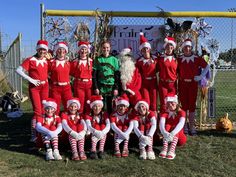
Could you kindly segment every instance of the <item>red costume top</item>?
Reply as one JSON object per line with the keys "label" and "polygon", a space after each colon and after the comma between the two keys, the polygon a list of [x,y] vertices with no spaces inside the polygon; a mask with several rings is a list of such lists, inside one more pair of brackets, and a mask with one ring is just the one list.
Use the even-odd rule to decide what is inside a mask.
{"label": "red costume top", "polygon": [[85,79],[92,79],[93,62],[93,61],[90,57],[88,60],[90,65],[88,65],[88,63],[86,59],[84,60],[74,60],[76,61],[71,62],[71,75],[76,78]]}
{"label": "red costume top", "polygon": [[179,76],[180,80],[187,79],[194,80],[194,76],[200,75],[199,74],[199,67],[204,68],[207,66],[207,62],[202,58],[195,55],[193,55],[189,57],[182,56],[179,58],[178,59],[178,64]]}
{"label": "red costume top", "polygon": [[73,130],[77,132],[79,132],[85,129],[84,128],[84,127],[82,123],[81,122],[82,118],[83,119],[79,114],[73,115],[71,115],[67,113],[62,113],[61,116],[62,120],[66,120],[69,127]]}
{"label": "red costume top", "polygon": [[139,130],[143,132],[144,132],[150,129],[151,127],[151,118],[153,117],[157,118],[156,117],[154,112],[149,110],[148,114],[146,116],[140,117],[140,115],[136,113],[133,114],[133,120],[135,120],[139,122]]}
{"label": "red costume top", "polygon": [[41,59],[37,59],[37,58],[33,56],[34,57],[30,57],[26,59],[25,59],[21,65],[28,73],[31,78],[42,81],[47,81],[48,77],[48,63],[46,59],[46,58]]}
{"label": "red costume top", "polygon": [[61,61],[57,59],[52,59],[51,61],[50,59],[49,66],[49,71],[51,74],[51,78],[52,82],[63,83],[67,83],[67,85],[70,81],[69,72],[70,74],[70,62],[66,60],[63,60]]}
{"label": "red costume top", "polygon": [[97,116],[87,115],[85,116],[85,120],[90,120],[91,122],[92,127],[96,129],[97,130],[102,131],[106,126],[106,120],[110,118],[109,117],[107,113],[105,112],[103,112]]}
{"label": "red costume top", "polygon": [[140,73],[141,73],[143,79],[147,80],[151,80],[156,78],[157,69],[156,71],[156,69],[157,59],[152,56],[152,57],[151,61],[150,59],[146,59],[143,57],[141,57],[141,58],[137,60],[136,65],[137,69],[138,68]]}
{"label": "red costume top", "polygon": [[48,117],[44,115],[45,116],[38,116],[37,118],[37,122],[41,123],[41,125],[49,130],[53,131],[57,129],[58,124],[61,123],[61,118],[58,116],[56,116]]}
{"label": "red costume top", "polygon": [[115,123],[118,128],[122,131],[126,131],[128,129],[129,125],[129,124],[131,120],[126,112],[124,115],[119,115],[119,113],[115,112],[113,113],[112,113],[110,117],[110,121],[111,123]]}
{"label": "red costume top", "polygon": [[177,62],[176,57],[175,59],[173,55],[168,56],[166,55],[161,55],[159,59],[157,61],[157,69],[159,72],[159,76],[160,80],[165,81],[175,81],[177,78]]}
{"label": "red costume top", "polygon": [[180,110],[176,113],[175,114],[171,114],[167,112],[160,114],[160,117],[164,117],[166,120],[166,125],[169,125],[174,128],[175,127],[176,127],[179,122],[181,117],[185,117],[184,118],[186,117],[186,112],[181,109],[182,110]]}

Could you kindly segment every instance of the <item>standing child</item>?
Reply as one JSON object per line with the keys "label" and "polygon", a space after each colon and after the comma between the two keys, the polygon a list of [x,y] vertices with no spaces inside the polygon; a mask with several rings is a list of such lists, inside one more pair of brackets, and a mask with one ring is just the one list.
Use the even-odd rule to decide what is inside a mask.
{"label": "standing child", "polygon": [[[72,160],[76,160],[74,161],[81,160],[86,160],[87,158],[84,149],[85,140],[85,136],[87,129],[86,123],[85,122],[79,114],[80,106],[81,105],[79,99],[75,98],[73,98],[67,101],[67,107],[68,111],[63,113],[62,112],[61,118],[62,116],[62,124],[63,128],[69,135],[69,140],[72,152]],[[78,143],[78,148],[77,146],[77,141]],[[79,148],[79,153],[78,155],[78,150]]]}
{"label": "standing child", "polygon": [[[99,158],[102,159],[104,154],[104,148],[106,140],[107,134],[109,132],[110,128],[110,123],[109,118],[107,113],[102,111],[103,105],[102,97],[99,95],[93,95],[92,97],[91,95],[91,100],[87,102],[90,102],[90,106],[91,110],[90,114],[85,116],[87,127],[90,134],[91,132],[91,141],[92,145],[91,150],[91,159],[95,159]],[[99,141],[99,150],[97,154],[97,144]]]}
{"label": "standing child", "polygon": [[[153,149],[153,136],[155,132],[157,119],[154,112],[150,111],[149,110],[149,105],[147,101],[145,100],[139,100],[134,107],[137,112],[134,116],[134,131],[137,136],[138,136],[139,140],[139,144],[140,154],[139,158],[143,160],[145,160],[148,158],[149,160],[153,160],[155,159],[155,155]],[[147,146],[147,152],[146,149],[145,149]]]}
{"label": "standing child", "polygon": [[[111,127],[114,132],[115,132],[114,137],[115,147],[115,151],[114,155],[117,157],[128,157],[129,153],[128,148],[128,146],[130,135],[133,129],[133,123],[129,117],[128,113],[129,109],[129,102],[127,97],[123,96],[124,97],[119,97],[116,104],[117,105],[117,109],[110,117],[111,123]],[[124,145],[123,150],[121,155],[120,150],[119,144],[123,142],[124,142]]]}
{"label": "standing child", "polygon": [[[60,117],[55,114],[57,107],[56,101],[50,98],[47,99],[42,101],[45,112],[46,113],[42,116],[38,116],[37,118],[36,129],[42,135],[43,143],[45,144],[46,152],[46,160],[62,160],[62,158],[60,154],[59,155],[58,144],[58,135],[62,130],[61,120]],[[53,147],[53,152],[52,150],[51,143]]]}
{"label": "standing child", "polygon": [[[175,153],[176,145],[184,145],[186,141],[186,137],[183,131],[183,129],[185,122],[186,113],[180,107],[179,108],[177,95],[168,94],[165,100],[166,100],[167,108],[167,112],[160,115],[160,125],[159,123],[160,130],[164,138],[163,139],[163,147],[161,152],[158,157],[170,159],[174,159],[176,155]],[[170,147],[168,152],[168,145],[170,142]]]}

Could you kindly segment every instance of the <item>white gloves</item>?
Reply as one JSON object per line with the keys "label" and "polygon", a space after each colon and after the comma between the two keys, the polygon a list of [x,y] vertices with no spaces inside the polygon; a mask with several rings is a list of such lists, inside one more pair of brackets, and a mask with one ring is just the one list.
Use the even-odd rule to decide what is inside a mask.
{"label": "white gloves", "polygon": [[126,91],[128,91],[131,95],[135,95],[135,92],[130,89],[126,89]]}
{"label": "white gloves", "polygon": [[50,131],[47,136],[49,140],[50,139],[57,137],[59,135],[54,131]]}
{"label": "white gloves", "polygon": [[170,133],[167,132],[166,135],[162,135],[164,136],[164,140],[166,140],[168,142],[172,142],[175,136],[172,132]]}
{"label": "white gloves", "polygon": [[197,83],[199,81],[202,80],[203,76],[201,75],[197,75],[199,76],[195,76],[194,79]]}
{"label": "white gloves", "polygon": [[151,138],[147,136],[141,135],[140,140],[141,143],[145,144],[150,146],[151,144]]}
{"label": "white gloves", "polygon": [[68,134],[71,136],[76,139],[77,139],[78,135],[78,133],[73,130]]}
{"label": "white gloves", "polygon": [[103,132],[101,131],[95,130],[93,134],[93,135],[99,139],[101,139],[105,136]]}
{"label": "white gloves", "polygon": [[27,80],[34,85],[37,86],[39,86],[41,84],[40,81],[41,80],[37,80],[30,78]]}
{"label": "white gloves", "polygon": [[77,131],[72,130],[70,133],[70,135],[78,141],[79,140],[83,139],[86,133],[84,130],[79,133],[75,132]]}
{"label": "white gloves", "polygon": [[24,72],[24,70],[20,65],[16,70],[17,73],[25,79],[28,80],[28,81],[36,86],[39,86],[40,85],[40,81],[32,78]]}

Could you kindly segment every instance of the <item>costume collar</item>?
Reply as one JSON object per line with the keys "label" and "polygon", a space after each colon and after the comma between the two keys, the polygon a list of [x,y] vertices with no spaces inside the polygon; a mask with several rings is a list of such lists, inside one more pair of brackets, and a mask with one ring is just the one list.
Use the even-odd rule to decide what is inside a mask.
{"label": "costume collar", "polygon": [[195,55],[193,55],[186,57],[187,56],[183,56],[182,59],[182,64],[185,60],[188,64],[191,60],[191,62],[194,62]]}

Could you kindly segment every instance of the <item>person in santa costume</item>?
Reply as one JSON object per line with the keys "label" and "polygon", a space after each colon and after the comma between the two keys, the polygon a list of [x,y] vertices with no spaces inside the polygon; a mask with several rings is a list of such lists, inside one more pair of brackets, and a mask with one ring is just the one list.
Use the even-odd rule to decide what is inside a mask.
{"label": "person in santa costume", "polygon": [[[182,45],[183,55],[184,56],[179,57],[178,60],[178,72],[179,70],[178,76],[179,74],[178,89],[180,102],[182,106],[182,109],[187,112],[188,110],[188,119],[189,125],[188,127],[186,123],[185,129],[185,133],[189,133],[191,135],[196,135],[196,131],[194,123],[195,123],[195,116],[196,102],[198,90],[198,83],[207,73],[209,69],[209,66],[206,61],[202,58],[193,54],[192,50],[193,46],[191,39],[186,39]],[[201,68],[203,69],[200,75],[199,74],[199,69]]]}
{"label": "person in santa costume", "polygon": [[164,46],[165,51],[164,54],[159,57],[158,56],[157,65],[157,69],[159,73],[159,81],[158,88],[160,100],[160,112],[165,112],[166,109],[165,98],[168,93],[171,93],[176,94],[176,89],[177,83],[176,85],[177,77],[177,60],[174,55],[174,49],[176,48],[176,44],[174,38],[172,37],[166,37],[164,41],[165,42],[163,48]]}
{"label": "person in santa costume", "polygon": [[150,110],[157,112],[157,75],[156,77],[157,72],[156,63],[157,65],[157,60],[155,56],[151,55],[151,46],[150,44],[144,36],[144,34],[142,33],[140,33],[140,44],[139,49],[141,52],[142,56],[138,59],[137,58],[136,66],[139,70],[140,73],[142,77],[142,81],[141,92],[143,98],[147,100],[148,104],[150,105]]}
{"label": "person in santa costume", "polygon": [[84,113],[89,111],[89,107],[86,103],[86,101],[90,99],[92,91],[92,78],[93,64],[93,60],[89,57],[90,49],[90,45],[88,42],[84,41],[80,41],[78,44],[78,58],[71,63],[71,74],[74,78],[73,86],[74,92],[74,96],[79,98],[80,99],[81,107],[80,112]]}
{"label": "person in santa costume", "polygon": [[[88,100],[89,105],[90,103],[90,107],[91,111],[90,114],[85,115],[85,118],[88,130],[87,134],[91,134],[91,144],[92,144],[90,157],[92,158],[90,159],[95,159],[100,158],[100,159],[104,158],[104,148],[107,136],[108,131],[109,133],[110,127],[110,122],[109,117],[107,113],[102,111],[103,105],[102,96],[98,95],[92,95],[90,100]],[[97,145],[99,141],[99,149],[97,154]]]}
{"label": "person in santa costume", "polygon": [[[167,109],[165,113],[161,113],[160,115],[160,119],[159,128],[163,137],[163,146],[162,150],[159,155],[159,157],[164,158],[170,159],[170,160],[175,158],[176,154],[175,153],[177,143],[180,147],[181,146],[185,144],[187,139],[185,134],[184,133],[183,129],[185,122],[186,118],[186,114],[184,110],[182,110],[178,104],[178,96],[171,93],[168,93],[165,99],[167,105]],[[169,144],[170,144],[170,148],[168,149]]]}
{"label": "person in santa costume", "polygon": [[66,55],[68,52],[68,47],[66,42],[59,42],[55,45],[54,49],[54,53],[56,54],[54,59],[50,60],[49,65],[49,76],[51,80],[50,85],[50,97],[55,99],[57,103],[58,107],[57,110],[57,114],[59,114],[61,101],[62,101],[65,110],[67,108],[66,104],[68,99],[72,98],[72,94],[70,82],[70,63]]}
{"label": "person in santa costume", "polygon": [[[129,110],[129,102],[128,97],[127,97],[124,95],[118,98],[116,103],[117,107],[116,111],[111,114],[110,119],[111,123],[111,127],[114,132],[114,136],[115,150],[114,155],[119,158],[120,157],[128,157],[129,154],[128,145],[130,137],[130,133],[132,132],[133,128],[133,122],[132,122],[128,112]],[[120,145],[123,141],[123,149],[121,154],[120,150]]]}
{"label": "person in santa costume", "polygon": [[121,85],[123,91],[122,95],[124,94],[129,97],[129,102],[130,102],[133,107],[139,98],[140,99],[141,99],[141,95],[139,89],[140,91],[141,85],[141,81],[142,79],[138,69],[135,65],[134,59],[132,55],[132,50],[129,48],[124,48],[120,53],[118,57],[120,62],[120,70],[119,68],[120,73],[120,77]]}
{"label": "person in santa costume", "polygon": [[93,84],[94,94],[98,95],[102,95],[104,99],[104,109],[109,113],[113,112],[112,111],[112,101],[114,97],[118,96],[119,78],[120,80],[119,73],[119,63],[117,58],[111,55],[110,56],[111,47],[110,43],[106,41],[102,43],[102,55],[98,57],[94,60],[93,71]]}
{"label": "person in santa costume", "polygon": [[42,116],[38,116],[37,118],[36,129],[41,134],[44,145],[45,143],[46,153],[46,160],[62,160],[62,158],[59,152],[58,147],[58,135],[62,130],[61,118],[55,114],[57,107],[56,101],[55,100],[51,98],[47,98],[47,99],[42,101],[45,112],[46,113]]}
{"label": "person in santa costume", "polygon": [[36,137],[36,130],[35,132],[36,120],[37,116],[41,116],[43,112],[42,100],[46,99],[49,95],[48,76],[48,64],[47,60],[45,56],[47,54],[48,48],[48,42],[44,40],[38,40],[36,48],[37,52],[38,53],[33,56],[25,59],[23,62],[16,70],[17,73],[29,82],[29,94],[33,109],[34,113],[34,116],[32,117],[31,124],[31,141],[35,143]]}
{"label": "person in santa costume", "polygon": [[[85,136],[87,129],[86,123],[85,122],[81,115],[79,114],[79,110],[81,106],[80,102],[78,98],[71,98],[71,99],[67,101],[67,112],[63,112],[61,116],[62,120],[62,126],[65,131],[69,134],[69,140],[72,152],[72,160],[76,160],[74,161],[81,160],[86,160],[87,158],[84,149],[85,140]],[[78,150],[79,148],[79,152],[78,154]]]}
{"label": "person in santa costume", "polygon": [[155,158],[155,154],[153,150],[153,136],[156,130],[157,120],[156,116],[154,112],[149,110],[149,105],[146,99],[140,99],[136,104],[134,108],[135,108],[136,113],[133,114],[133,118],[134,130],[135,133],[139,139],[139,144],[140,154],[139,158],[143,160],[149,159],[150,160],[154,160]]}

